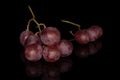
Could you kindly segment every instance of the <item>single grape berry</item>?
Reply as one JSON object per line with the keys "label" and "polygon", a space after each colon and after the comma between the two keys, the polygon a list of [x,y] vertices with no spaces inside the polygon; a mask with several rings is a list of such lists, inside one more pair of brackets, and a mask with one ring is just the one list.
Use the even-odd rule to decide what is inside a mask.
{"label": "single grape berry", "polygon": [[87,44],[89,41],[89,34],[88,34],[86,29],[82,30],[80,30],[76,32],[74,36],[76,41],[80,44]]}
{"label": "single grape berry", "polygon": [[42,57],[42,53],[43,49],[41,45],[37,44],[34,44],[27,46],[25,50],[25,57],[27,60],[35,62],[41,59]]}
{"label": "single grape berry", "polygon": [[44,48],[43,52],[43,56],[45,60],[45,61],[49,62],[53,62],[57,61],[60,57],[61,53],[57,46],[55,45],[53,46],[48,46]]}
{"label": "single grape berry", "polygon": [[98,37],[98,38],[102,36],[103,35],[103,31],[101,27],[96,25],[90,27],[95,30],[96,30]]}
{"label": "single grape berry", "polygon": [[58,48],[61,52],[61,57],[65,57],[71,55],[73,50],[73,46],[71,42],[67,40],[64,39],[60,41],[58,45]]}
{"label": "single grape berry", "polygon": [[87,29],[87,34],[88,32],[90,41],[94,41],[100,37],[102,36],[103,32],[101,27],[97,26],[91,26],[91,27]]}
{"label": "single grape berry", "polygon": [[24,45],[28,46],[34,44],[41,44],[40,37],[39,39],[38,35],[30,35],[26,41],[26,44]]}
{"label": "single grape berry", "polygon": [[26,41],[29,36],[34,34],[30,31],[23,31],[20,35],[20,42],[24,47],[25,45]]}
{"label": "single grape berry", "polygon": [[96,40],[98,37],[97,31],[91,28],[90,28],[86,30],[88,31],[87,32],[89,35],[89,39],[91,42]]}
{"label": "single grape berry", "polygon": [[54,27],[48,27],[43,30],[42,31],[40,34],[41,42],[42,40],[43,44],[48,45],[49,46],[54,45],[58,43],[59,43],[60,39],[61,39],[61,35],[58,29]]}

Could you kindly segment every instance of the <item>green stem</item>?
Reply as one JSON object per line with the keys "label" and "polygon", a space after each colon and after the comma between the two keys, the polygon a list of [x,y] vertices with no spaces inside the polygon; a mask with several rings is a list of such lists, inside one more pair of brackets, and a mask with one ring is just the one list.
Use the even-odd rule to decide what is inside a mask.
{"label": "green stem", "polygon": [[27,29],[25,30],[29,31],[29,28],[31,21],[35,20],[33,18],[29,20],[27,25]]}
{"label": "green stem", "polygon": [[38,35],[39,33],[40,32],[36,32],[35,35]]}
{"label": "green stem", "polygon": [[44,23],[40,23],[39,25],[44,27],[45,30],[46,26]]}
{"label": "green stem", "polygon": [[68,32],[73,36],[74,36],[73,32],[71,31]]}
{"label": "green stem", "polygon": [[31,13],[33,18],[35,18],[35,16],[30,6],[28,4],[28,7]]}
{"label": "green stem", "polygon": [[78,30],[80,30],[80,25],[72,22],[70,21],[64,20],[60,20],[63,22],[68,23],[74,25],[78,27]]}
{"label": "green stem", "polygon": [[39,32],[41,32],[40,25],[37,21],[38,20],[34,19],[32,20],[36,23],[38,30],[39,28]]}
{"label": "green stem", "polygon": [[33,21],[36,23],[37,27],[39,30],[40,33],[41,31],[40,25],[41,26],[43,26],[45,30],[46,26],[44,23],[38,23],[36,19],[35,20],[35,16],[30,6],[28,4],[28,7],[32,15],[32,19],[29,20],[27,26],[27,31],[29,31],[29,27],[32,20]]}

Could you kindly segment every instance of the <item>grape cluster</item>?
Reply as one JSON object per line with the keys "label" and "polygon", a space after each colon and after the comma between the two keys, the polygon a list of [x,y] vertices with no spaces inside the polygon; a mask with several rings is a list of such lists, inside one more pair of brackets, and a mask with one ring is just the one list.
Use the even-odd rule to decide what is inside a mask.
{"label": "grape cluster", "polygon": [[[20,34],[20,43],[24,46],[25,50],[24,54],[26,59],[30,61],[31,61],[35,62],[40,60],[43,57],[45,61],[50,62],[54,62],[58,60],[59,60],[60,57],[64,57],[68,56],[72,53],[73,49],[73,45],[72,44],[69,40],[63,39],[61,39],[61,34],[59,30],[55,27],[46,27],[47,26],[43,23],[38,23],[36,19],[35,20],[35,15],[34,15],[32,10],[29,6],[29,10],[31,11],[33,17],[31,17],[33,18],[29,20],[27,25],[27,29]],[[32,21],[36,23],[37,27],[39,30],[40,31],[35,33],[35,34],[31,31],[29,29],[30,24]],[[41,30],[41,26],[45,27],[44,28],[45,29]]]}
{"label": "grape cluster", "polygon": [[41,31],[42,32],[37,32],[37,34],[33,34],[33,32],[27,30],[22,32],[20,36],[20,40],[21,44],[25,47],[25,55],[26,59],[28,59],[30,61],[37,61],[41,59],[43,55],[44,60],[45,59],[48,62],[54,62],[56,61],[61,57],[59,56],[64,57],[68,56],[72,53],[73,47],[73,46],[71,42],[67,40],[63,39],[61,41],[61,36],[60,32],[57,28],[53,27],[46,27],[46,28]]}
{"label": "grape cluster", "polygon": [[70,32],[74,37],[74,38],[76,41],[77,42],[80,44],[87,44],[87,43],[95,41],[103,35],[103,31],[101,27],[97,25],[92,25],[90,28],[81,30],[80,27],[80,25],[66,20],[62,20],[62,22],[68,23],[74,25],[78,27],[78,30],[74,35],[71,30]]}
{"label": "grape cluster", "polygon": [[[61,39],[61,34],[59,30],[55,27],[50,27],[52,26],[46,27],[47,26],[43,23],[38,23],[32,10],[29,5],[28,7],[32,15],[32,18],[28,21],[27,28],[27,29],[20,34],[20,41],[21,45],[23,45],[25,49],[24,53],[25,57],[27,60],[35,62],[40,60],[43,57],[45,61],[49,62],[53,62],[58,61],[60,57],[66,57],[72,54],[73,49],[73,45],[70,41],[65,39]],[[74,40],[75,40],[80,44],[86,44],[90,42],[92,42],[96,40],[102,36],[103,35],[103,31],[101,27],[96,25],[94,26],[89,27],[91,28],[80,30],[80,25],[74,23],[69,21],[63,20],[61,21],[64,22],[76,25],[76,27],[77,25],[79,30],[74,34],[73,34],[71,30],[70,33],[74,36]],[[36,32],[35,34],[31,31],[29,29],[30,24],[32,21],[36,24],[38,29],[39,29],[39,32]],[[41,25],[42,26],[44,27],[42,31],[41,29]]]}
{"label": "grape cluster", "polygon": [[82,30],[77,31],[74,36],[76,41],[80,44],[86,44],[90,42],[92,42],[96,40],[102,36],[103,32],[101,27],[97,25],[93,25],[95,26],[91,26],[90,28]]}

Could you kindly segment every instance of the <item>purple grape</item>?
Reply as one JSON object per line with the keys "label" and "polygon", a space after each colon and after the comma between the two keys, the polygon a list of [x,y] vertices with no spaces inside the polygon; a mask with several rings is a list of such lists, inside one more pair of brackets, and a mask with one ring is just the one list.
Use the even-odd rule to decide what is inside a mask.
{"label": "purple grape", "polygon": [[49,27],[45,28],[41,33],[40,36],[41,40],[43,43],[44,44],[49,46],[54,45],[58,43],[59,43],[60,39],[61,39],[61,35],[58,29],[54,27]]}
{"label": "purple grape", "polygon": [[75,40],[80,44],[87,44],[89,41],[89,34],[88,34],[86,29],[84,30],[80,30],[76,32],[74,36],[75,36]]}
{"label": "purple grape", "polygon": [[37,44],[33,44],[31,45],[27,47],[26,46],[25,53],[25,58],[29,61],[33,61],[34,62],[39,61],[42,57],[42,53],[43,49],[41,45]]}
{"label": "purple grape", "polygon": [[61,53],[59,49],[58,50],[57,46],[53,45],[55,46],[48,46],[44,48],[43,52],[43,56],[45,60],[45,61],[50,62],[57,62],[55,61],[59,60]]}
{"label": "purple grape", "polygon": [[95,41],[96,40],[103,35],[103,31],[101,27],[97,26],[92,26],[88,29],[87,30],[88,35],[89,33],[89,37],[90,41]]}
{"label": "purple grape", "polygon": [[73,50],[73,46],[71,42],[67,40],[63,39],[65,40],[61,40],[59,44],[58,43],[58,48],[61,52],[61,57],[65,57],[71,55]]}
{"label": "purple grape", "polygon": [[28,46],[34,44],[41,44],[40,38],[36,35],[30,35],[27,40],[25,45]]}
{"label": "purple grape", "polygon": [[30,31],[23,31],[20,35],[20,42],[24,47],[25,45],[26,41],[29,36],[34,34]]}

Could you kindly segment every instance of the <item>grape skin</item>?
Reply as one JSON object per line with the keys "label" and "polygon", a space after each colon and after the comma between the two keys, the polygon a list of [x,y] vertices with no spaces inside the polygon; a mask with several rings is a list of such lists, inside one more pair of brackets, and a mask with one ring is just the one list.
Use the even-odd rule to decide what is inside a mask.
{"label": "grape skin", "polygon": [[26,41],[29,36],[34,34],[30,31],[23,31],[20,35],[20,42],[24,47],[25,45]]}
{"label": "grape skin", "polygon": [[87,28],[87,32],[89,35],[89,39],[91,42],[96,40],[98,38],[98,34],[97,31],[91,28],[89,28],[88,30]]}
{"label": "grape skin", "polygon": [[35,62],[40,60],[42,57],[42,52],[43,50],[41,45],[37,44],[35,44],[28,46],[25,50],[25,57],[27,60]]}
{"label": "grape skin", "polygon": [[59,43],[60,39],[61,39],[61,35],[58,29],[54,27],[48,27],[44,29],[40,34],[40,36],[41,40],[44,44],[49,46],[54,45],[58,43]]}
{"label": "grape skin", "polygon": [[103,35],[103,31],[101,27],[96,25],[90,27],[94,29],[97,31],[98,38],[102,36]]}
{"label": "grape skin", "polygon": [[75,33],[75,40],[80,44],[87,44],[89,41],[89,34],[88,34],[86,29],[82,30],[80,30]]}
{"label": "grape skin", "polygon": [[57,62],[55,61],[59,60],[61,53],[57,47],[58,46],[54,45],[52,46],[48,46],[44,48],[43,53],[43,58],[46,60],[44,61],[51,62]]}
{"label": "grape skin", "polygon": [[91,42],[96,40],[103,35],[103,31],[102,28],[96,25],[92,26],[91,27],[87,29],[87,33],[89,34],[89,38]]}
{"label": "grape skin", "polygon": [[74,36],[75,36],[75,40],[80,44],[86,44],[90,42],[92,42],[96,40],[102,36],[103,35],[103,31],[101,27],[97,25],[94,25],[90,27],[90,28],[82,30],[77,31]]}
{"label": "grape skin", "polygon": [[61,52],[61,57],[65,57],[71,55],[73,50],[73,46],[71,42],[67,40],[63,39],[63,41],[62,39],[58,45],[58,48]]}
{"label": "grape skin", "polygon": [[30,35],[27,40],[25,45],[28,46],[34,44],[41,44],[40,38],[36,35]]}

